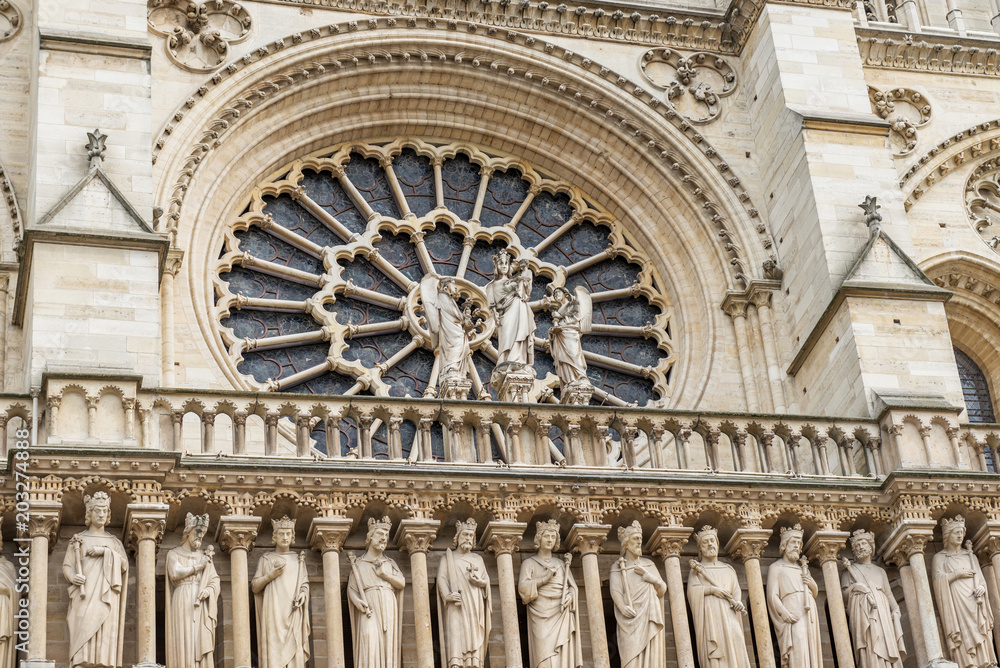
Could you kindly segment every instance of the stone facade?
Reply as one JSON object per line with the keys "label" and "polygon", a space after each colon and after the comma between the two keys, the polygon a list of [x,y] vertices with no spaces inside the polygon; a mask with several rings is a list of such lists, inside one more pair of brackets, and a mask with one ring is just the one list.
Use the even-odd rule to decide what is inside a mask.
{"label": "stone facade", "polygon": [[[6,560],[15,564],[31,546],[19,660],[34,668],[68,665],[77,650],[86,586],[73,580],[101,556],[77,553],[88,530],[129,552],[120,591],[123,631],[101,638],[101,664],[167,666],[167,553],[176,549],[188,565],[211,560],[218,622],[204,668],[261,667],[258,578],[286,558],[300,569],[281,586],[298,593],[296,666],[339,668],[355,663],[351,596],[358,558],[393,561],[404,580],[397,666],[445,667],[437,574],[450,571],[458,521],[477,532],[468,563],[484,564],[489,586],[485,664],[533,668],[522,562],[537,555],[536,527],[558,528],[558,543],[532,564],[569,563],[561,574],[585,668],[620,667],[618,628],[624,586],[666,587],[661,632],[640,661],[657,666],[696,668],[703,647],[689,618],[688,576],[735,572],[741,599],[725,617],[758,668],[777,668],[787,647],[764,583],[783,568],[815,595],[819,643],[809,663],[861,668],[873,659],[857,645],[858,581],[879,577],[882,615],[898,614],[905,668],[972,664],[960,650],[986,667],[1000,644],[1000,623],[980,643],[956,638],[940,601],[968,595],[1000,615],[1000,161],[1000,7],[995,0],[817,0],[594,3],[330,0],[0,0],[0,439],[9,465],[1,476]],[[499,344],[491,258],[505,250],[523,263],[524,302],[535,318],[534,351],[516,373],[494,373]],[[441,371],[427,290],[445,276],[469,339],[469,364]],[[552,354],[550,301],[558,288],[591,311],[570,320],[583,335]],[[952,588],[936,579],[968,557],[973,585]],[[568,354],[588,375],[566,388],[555,372]],[[782,535],[797,539],[807,563],[797,571]],[[110,522],[89,517],[96,498],[110,510]],[[652,563],[658,574],[642,581],[628,571]],[[707,556],[696,538],[711,535],[719,557]],[[875,542],[873,559],[849,541]],[[186,565],[169,577],[191,586]],[[386,545],[365,544],[376,525]]]}

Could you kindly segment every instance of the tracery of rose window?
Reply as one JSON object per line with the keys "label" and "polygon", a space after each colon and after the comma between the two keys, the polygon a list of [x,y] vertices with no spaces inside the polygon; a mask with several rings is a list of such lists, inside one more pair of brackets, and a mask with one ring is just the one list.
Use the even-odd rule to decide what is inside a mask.
{"label": "tracery of rose window", "polygon": [[[454,277],[463,306],[486,308],[483,288],[493,277],[493,257],[505,249],[515,259],[527,259],[533,277],[529,300],[536,319],[534,366],[536,379],[529,400],[559,401],[559,385],[546,344],[551,318],[543,303],[554,287],[583,288],[593,296],[592,330],[581,338],[595,404],[646,405],[669,395],[670,370],[676,358],[670,337],[670,306],[651,262],[614,219],[575,186],[554,179],[516,158],[488,154],[468,145],[435,145],[417,140],[399,140],[383,144],[349,145],[319,152],[293,163],[253,190],[249,202],[228,228],[214,281],[220,335],[249,388],[322,394],[415,397],[434,395],[435,354],[432,348],[419,284],[429,274]],[[470,335],[470,399],[497,399],[489,378],[497,360],[496,324],[491,316],[482,318]]]}

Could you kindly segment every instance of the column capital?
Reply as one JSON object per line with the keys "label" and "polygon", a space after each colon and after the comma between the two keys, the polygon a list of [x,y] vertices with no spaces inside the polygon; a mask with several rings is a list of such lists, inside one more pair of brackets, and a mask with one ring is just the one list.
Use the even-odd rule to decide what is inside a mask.
{"label": "column capital", "polygon": [[394,537],[393,542],[403,550],[411,554],[418,553],[426,553],[435,539],[441,526],[441,521],[415,518],[401,519]]}
{"label": "column capital", "polygon": [[974,551],[982,557],[991,560],[998,554],[1000,554],[1000,522],[996,521],[989,521],[978,531],[972,539]]}
{"label": "column capital", "polygon": [[167,504],[149,503],[134,503],[127,506],[124,527],[124,545],[131,550],[136,550],[142,541],[152,540],[157,547],[164,534],[167,514],[170,508]]}
{"label": "column capital", "polygon": [[726,546],[724,552],[735,558],[739,558],[744,562],[753,559],[759,559],[772,533],[771,529],[749,528],[738,528]]}
{"label": "column capital", "polygon": [[307,536],[308,541],[312,550],[322,553],[330,551],[339,552],[343,549],[343,545],[350,533],[354,522],[350,518],[332,517],[314,517],[311,521]]}
{"label": "column capital", "polygon": [[508,521],[494,521],[488,523],[480,542],[481,549],[488,549],[497,555],[510,554],[519,550],[519,544],[527,527],[527,523]]}
{"label": "column capital", "polygon": [[261,517],[242,515],[229,515],[220,517],[216,535],[216,540],[222,550],[229,552],[240,549],[248,551],[252,547],[257,535],[261,521]]}
{"label": "column capital", "polygon": [[804,553],[821,564],[831,561],[836,562],[839,552],[846,547],[846,542],[850,536],[850,532],[844,531],[827,530],[814,532],[804,547]]}
{"label": "column capital", "polygon": [[27,527],[27,533],[30,538],[44,537],[48,540],[50,553],[53,550],[61,520],[61,509],[57,510],[52,510],[40,511],[33,507],[28,518]]}
{"label": "column capital", "polygon": [[669,526],[665,527],[657,527],[646,545],[645,550],[649,553],[663,558],[678,557],[684,546],[688,543],[693,532],[693,528],[681,526]]}
{"label": "column capital", "polygon": [[745,293],[741,292],[730,291],[726,293],[725,297],[721,305],[721,309],[729,316],[734,319],[738,317],[745,317],[749,301]]}
{"label": "column capital", "polygon": [[883,544],[881,555],[884,561],[888,563],[894,563],[899,567],[907,565],[911,556],[918,553],[922,554],[927,543],[932,541],[935,522],[929,519],[913,519],[905,520],[897,526]]}
{"label": "column capital", "polygon": [[611,525],[595,524],[574,524],[571,528],[565,542],[566,548],[582,555],[598,554],[609,533],[612,529]]}

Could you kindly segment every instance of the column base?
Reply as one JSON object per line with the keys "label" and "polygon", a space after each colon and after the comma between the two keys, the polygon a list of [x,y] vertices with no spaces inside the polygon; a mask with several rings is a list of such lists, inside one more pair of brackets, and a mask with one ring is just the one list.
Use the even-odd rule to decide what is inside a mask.
{"label": "column base", "polygon": [[958,664],[954,662],[941,658],[930,661],[925,668],[958,668]]}
{"label": "column base", "polygon": [[25,659],[19,663],[20,668],[55,668],[55,660],[33,659]]}
{"label": "column base", "polygon": [[137,663],[133,665],[133,668],[164,668],[166,667],[159,664],[149,662],[142,663]]}

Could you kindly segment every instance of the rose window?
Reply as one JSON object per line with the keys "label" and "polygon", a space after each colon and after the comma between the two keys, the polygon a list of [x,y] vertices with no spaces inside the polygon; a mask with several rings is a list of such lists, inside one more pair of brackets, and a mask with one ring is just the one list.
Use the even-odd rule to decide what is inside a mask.
{"label": "rose window", "polygon": [[546,174],[517,159],[489,154],[467,145],[434,145],[412,139],[382,144],[350,145],[317,153],[291,164],[253,190],[248,204],[228,228],[215,281],[219,332],[248,388],[318,394],[405,397],[435,396],[437,370],[421,285],[429,275],[454,278],[458,306],[476,317],[469,330],[469,400],[496,400],[490,377],[498,358],[496,318],[489,312],[484,287],[493,279],[494,256],[505,251],[515,260],[526,260],[532,277],[528,302],[536,321],[533,362],[536,379],[528,397],[532,401],[559,401],[560,387],[547,341],[552,320],[546,300],[556,287],[583,288],[592,296],[592,326],[581,340],[595,404],[646,405],[667,397],[675,355],[670,337],[670,306],[653,265],[617,221],[579,189]]}

